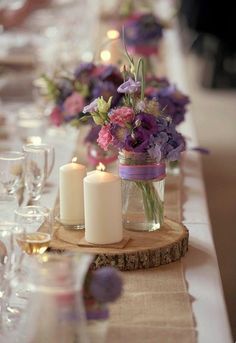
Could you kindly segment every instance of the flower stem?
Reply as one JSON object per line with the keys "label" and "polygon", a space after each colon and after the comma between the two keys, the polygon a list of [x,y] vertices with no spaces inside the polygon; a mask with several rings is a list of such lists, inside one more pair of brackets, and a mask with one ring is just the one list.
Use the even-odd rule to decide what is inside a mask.
{"label": "flower stem", "polygon": [[160,225],[162,224],[163,220],[163,214],[164,210],[163,205],[163,201],[161,200],[157,190],[156,189],[153,184],[153,181],[149,180],[150,181],[136,181],[136,184],[141,191],[142,193],[143,202],[145,213],[146,219],[155,223],[160,223]]}

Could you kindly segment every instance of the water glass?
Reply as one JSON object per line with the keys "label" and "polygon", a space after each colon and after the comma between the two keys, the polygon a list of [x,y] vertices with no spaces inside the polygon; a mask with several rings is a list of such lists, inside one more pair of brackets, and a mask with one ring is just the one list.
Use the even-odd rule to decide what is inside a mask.
{"label": "water glass", "polygon": [[0,182],[2,185],[4,189],[7,194],[16,194],[17,190],[22,186],[24,175],[24,167],[25,157],[24,153],[15,151],[6,151],[0,153]]}
{"label": "water glass", "polygon": [[40,109],[35,106],[32,105],[25,108],[22,108],[19,112],[17,116],[17,131],[21,140],[25,143],[32,139],[32,137],[38,137],[38,139],[40,139],[44,136],[46,128],[47,123],[47,119],[44,115]]}
{"label": "water glass", "polygon": [[37,149],[41,148],[45,150],[46,154],[47,164],[47,173],[46,178],[48,178],[50,176],[54,166],[55,160],[55,150],[53,146],[49,144],[43,143],[39,144],[33,144],[27,146],[31,146],[31,148],[35,147]]}
{"label": "water glass", "polygon": [[40,199],[47,177],[47,171],[48,167],[47,162],[47,153],[44,148],[40,147],[41,146],[37,147],[33,145],[24,145],[23,150],[25,154],[25,183],[26,189],[30,196],[33,201]]}
{"label": "water glass", "polygon": [[44,187],[47,179],[50,175],[54,166],[55,158],[55,151],[53,146],[48,144],[40,143],[42,144],[27,144],[23,146],[23,150],[26,156],[26,171],[25,182],[26,188],[30,195],[32,200],[38,200],[41,196]]}
{"label": "water glass", "polygon": [[42,254],[46,251],[49,246],[51,240],[52,234],[52,214],[51,210],[43,206],[24,206],[19,208],[15,212],[15,221],[22,227],[23,231],[22,233],[16,236],[16,240],[23,252],[29,255],[33,255]]}

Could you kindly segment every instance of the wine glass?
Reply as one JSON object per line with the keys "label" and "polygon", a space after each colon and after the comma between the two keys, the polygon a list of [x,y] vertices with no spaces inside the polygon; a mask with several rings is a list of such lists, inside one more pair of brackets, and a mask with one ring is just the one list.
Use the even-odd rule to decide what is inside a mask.
{"label": "wine glass", "polygon": [[27,144],[23,146],[23,150],[25,154],[26,163],[25,172],[25,185],[28,192],[32,200],[36,201],[40,198],[47,179],[49,176],[53,168],[55,159],[55,154],[54,147],[48,144],[42,144]]}
{"label": "wine glass", "polygon": [[43,254],[49,246],[51,240],[52,234],[52,215],[51,210],[43,206],[24,206],[15,210],[15,221],[22,227],[23,231],[22,233],[16,236],[16,240],[23,252],[29,255]]}
{"label": "wine glass", "polygon": [[11,307],[8,302],[11,292],[10,281],[15,274],[19,264],[20,264],[20,258],[21,254],[19,250],[18,252],[15,237],[16,235],[20,235],[23,232],[20,226],[13,222],[0,222],[0,296],[1,318],[2,323],[4,319],[6,324],[10,324],[18,316],[19,312],[17,307]]}
{"label": "wine glass", "polygon": [[15,195],[18,189],[21,187],[24,175],[24,167],[25,157],[24,153],[16,151],[6,151],[0,153],[0,182],[2,185],[5,191],[8,195]]}

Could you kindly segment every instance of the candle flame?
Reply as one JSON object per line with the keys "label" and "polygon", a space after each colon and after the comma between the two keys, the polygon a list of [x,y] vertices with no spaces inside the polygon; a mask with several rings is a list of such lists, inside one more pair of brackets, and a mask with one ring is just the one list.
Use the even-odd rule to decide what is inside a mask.
{"label": "candle flame", "polygon": [[76,163],[77,161],[77,157],[73,157],[72,159],[72,163]]}
{"label": "candle flame", "polygon": [[27,138],[27,144],[31,144],[38,145],[42,143],[42,141],[41,137],[37,136],[30,136],[28,137]]}
{"label": "candle flame", "polygon": [[120,34],[119,35],[119,31],[115,30],[108,30],[107,33],[107,37],[112,40],[115,39],[119,38]]}
{"label": "candle flame", "polygon": [[100,54],[100,56],[102,60],[102,61],[107,62],[111,59],[111,54],[109,50],[102,50]]}
{"label": "candle flame", "polygon": [[96,168],[96,170],[103,171],[105,171],[106,168],[105,165],[100,162],[99,163],[99,164]]}

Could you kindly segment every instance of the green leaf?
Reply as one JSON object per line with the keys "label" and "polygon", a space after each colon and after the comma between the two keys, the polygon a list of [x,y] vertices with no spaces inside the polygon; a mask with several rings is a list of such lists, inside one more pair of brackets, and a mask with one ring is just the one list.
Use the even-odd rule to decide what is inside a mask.
{"label": "green leaf", "polygon": [[81,94],[81,96],[86,97],[89,95],[89,88],[87,84],[80,83],[77,79],[74,83],[75,90]]}

